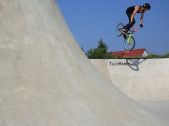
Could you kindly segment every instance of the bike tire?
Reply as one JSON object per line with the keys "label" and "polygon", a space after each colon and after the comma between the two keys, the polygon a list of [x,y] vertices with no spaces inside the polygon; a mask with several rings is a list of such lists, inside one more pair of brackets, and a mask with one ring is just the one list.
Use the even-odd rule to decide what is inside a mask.
{"label": "bike tire", "polygon": [[124,46],[125,50],[128,50],[129,51],[134,49],[135,45],[135,40],[133,36],[128,35],[124,40]]}
{"label": "bike tire", "polygon": [[116,34],[117,37],[123,36],[122,35],[121,29],[125,26],[124,25],[123,23],[119,23],[116,28],[116,32],[115,30]]}

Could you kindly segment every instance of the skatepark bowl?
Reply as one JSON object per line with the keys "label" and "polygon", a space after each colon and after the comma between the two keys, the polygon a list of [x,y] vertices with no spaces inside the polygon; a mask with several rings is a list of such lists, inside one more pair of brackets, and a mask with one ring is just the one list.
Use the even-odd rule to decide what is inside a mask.
{"label": "skatepark bowl", "polygon": [[142,105],[149,110],[154,114],[158,115],[158,117],[167,121],[169,121],[169,79],[168,77],[169,73],[168,68],[169,70],[169,58],[165,58],[161,59],[110,59],[104,60],[106,59],[91,60],[91,61],[97,69],[119,89],[128,96]]}

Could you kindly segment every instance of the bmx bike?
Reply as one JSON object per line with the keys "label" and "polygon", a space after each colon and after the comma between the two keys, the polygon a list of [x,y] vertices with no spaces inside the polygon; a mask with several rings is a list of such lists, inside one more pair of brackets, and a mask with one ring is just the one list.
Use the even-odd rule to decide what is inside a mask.
{"label": "bmx bike", "polygon": [[129,51],[134,49],[135,45],[136,42],[134,37],[133,34],[135,32],[139,30],[137,29],[139,28],[130,30],[126,33],[124,33],[123,34],[122,29],[124,26],[124,24],[123,23],[119,23],[117,26],[116,31],[116,36],[119,37],[123,36],[124,40],[123,44],[124,48],[124,49]]}

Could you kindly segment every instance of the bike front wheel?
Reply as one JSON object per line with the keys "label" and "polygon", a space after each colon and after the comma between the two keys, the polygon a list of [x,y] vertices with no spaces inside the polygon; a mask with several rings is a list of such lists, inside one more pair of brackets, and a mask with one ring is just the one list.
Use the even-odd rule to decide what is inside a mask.
{"label": "bike front wheel", "polygon": [[129,51],[134,49],[135,45],[135,40],[133,36],[131,35],[127,35],[127,36],[124,40],[124,48]]}
{"label": "bike front wheel", "polygon": [[119,37],[122,35],[121,29],[125,26],[124,25],[123,23],[119,23],[117,26],[116,31],[116,36]]}

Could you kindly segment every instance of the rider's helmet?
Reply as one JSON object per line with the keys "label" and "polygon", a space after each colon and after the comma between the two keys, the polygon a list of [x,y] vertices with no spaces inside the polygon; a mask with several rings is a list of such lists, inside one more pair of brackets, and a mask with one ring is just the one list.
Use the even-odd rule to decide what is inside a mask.
{"label": "rider's helmet", "polygon": [[146,3],[142,6],[145,8],[149,10],[151,9],[151,5],[148,3]]}

